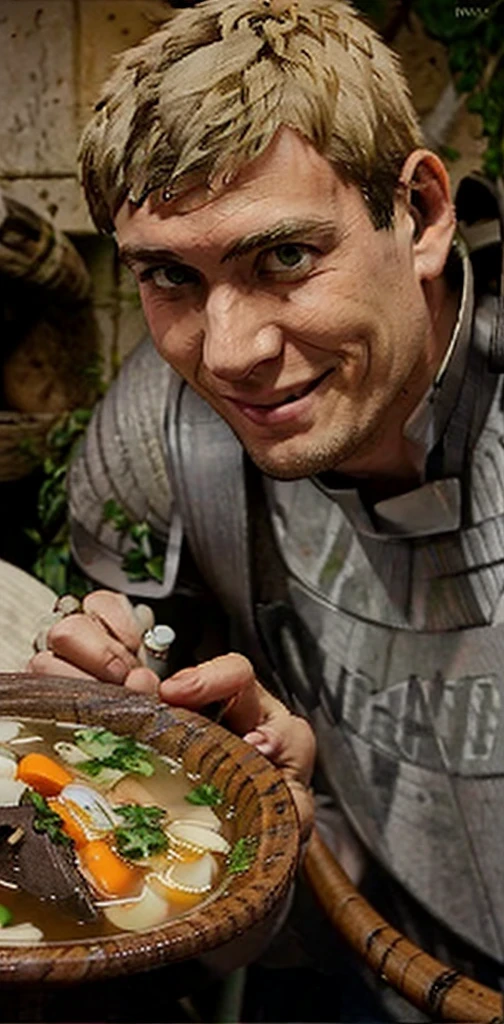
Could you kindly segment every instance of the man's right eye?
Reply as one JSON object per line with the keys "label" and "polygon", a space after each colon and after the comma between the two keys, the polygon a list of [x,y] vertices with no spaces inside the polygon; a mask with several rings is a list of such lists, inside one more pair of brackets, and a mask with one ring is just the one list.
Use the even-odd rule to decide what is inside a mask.
{"label": "man's right eye", "polygon": [[198,276],[192,269],[181,264],[174,264],[166,266],[145,268],[139,275],[139,282],[151,281],[157,287],[166,290],[177,289],[187,285],[193,285],[198,283]]}

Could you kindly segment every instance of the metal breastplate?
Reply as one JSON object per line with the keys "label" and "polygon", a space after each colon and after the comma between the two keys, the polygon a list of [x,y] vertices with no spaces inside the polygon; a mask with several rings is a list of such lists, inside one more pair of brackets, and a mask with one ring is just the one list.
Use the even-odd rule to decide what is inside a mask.
{"label": "metal breastplate", "polygon": [[504,629],[502,597],[504,592],[504,517],[502,511],[494,518],[431,541],[382,541],[360,535],[333,500],[307,481],[297,485],[271,484],[269,498],[277,544],[284,563],[289,599],[285,604],[263,608],[259,615],[264,638],[294,706],[308,714],[316,733],[320,760],[327,780],[366,845],[414,896],[446,925],[490,955],[502,959],[504,946]]}
{"label": "metal breastplate", "polygon": [[[327,493],[311,480],[266,482],[266,492],[276,544],[284,566],[289,597],[284,606],[260,611],[262,631],[278,670],[288,665],[286,685],[298,708],[305,708],[315,729],[323,772],[361,838],[400,883],[445,925],[489,955],[504,960],[504,443],[501,384],[491,400],[475,449],[458,479],[440,480],[389,503],[390,522],[401,523],[401,503],[405,506],[404,522],[415,520],[415,500],[432,513],[432,535],[402,536],[376,531],[354,492]],[[460,488],[459,501],[452,501],[451,515],[459,509],[462,522],[457,529],[447,527],[445,514],[456,485]],[[480,390],[492,389],[492,380],[477,372]],[[436,501],[442,506],[435,534]]]}
{"label": "metal breastplate", "polygon": [[504,960],[504,446],[499,384],[474,451],[470,471],[470,500],[460,500],[464,522],[459,530],[414,538],[383,536],[365,528],[355,499],[340,502],[310,480],[264,484],[287,600],[264,603],[252,592],[243,452],[227,426],[189,389],[183,387],[169,427],[170,475],[191,547],[203,574],[239,626],[245,652],[266,651],[286,700],[312,720],[325,777],[365,843],[391,872],[441,922],[491,956]]}

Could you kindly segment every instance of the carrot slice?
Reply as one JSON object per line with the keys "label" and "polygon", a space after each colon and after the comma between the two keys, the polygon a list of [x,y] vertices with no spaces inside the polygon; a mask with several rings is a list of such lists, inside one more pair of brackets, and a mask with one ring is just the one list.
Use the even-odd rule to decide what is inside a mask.
{"label": "carrot slice", "polygon": [[29,785],[44,797],[56,796],[64,786],[73,781],[73,776],[63,767],[46,755],[37,753],[30,753],[21,759],[17,767],[17,778]]}
{"label": "carrot slice", "polygon": [[125,896],[137,889],[142,878],[142,872],[135,868],[130,866],[112,850],[110,846],[103,840],[96,839],[89,842],[80,850],[79,854],[83,868],[87,870],[99,890],[110,896]]}
{"label": "carrot slice", "polygon": [[64,803],[57,799],[49,799],[48,804],[53,811],[58,814],[62,821],[63,832],[71,838],[75,844],[76,850],[87,844],[88,838],[76,819],[71,813]]}

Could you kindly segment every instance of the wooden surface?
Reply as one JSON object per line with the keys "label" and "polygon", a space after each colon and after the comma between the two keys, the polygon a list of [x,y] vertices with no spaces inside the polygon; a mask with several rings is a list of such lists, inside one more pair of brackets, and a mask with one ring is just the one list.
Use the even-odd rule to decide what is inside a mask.
{"label": "wooden surface", "polygon": [[461,975],[426,954],[388,924],[361,896],[315,830],[311,838],[304,863],[306,876],[316,896],[335,927],[384,983],[388,984],[434,1021],[477,1022],[484,1024],[500,1024],[503,1019],[502,995]]}
{"label": "wooden surface", "polygon": [[0,560],[0,672],[9,672],[22,671],[33,653],[32,641],[50,614],[56,598],[54,592],[34,577],[8,562]]}

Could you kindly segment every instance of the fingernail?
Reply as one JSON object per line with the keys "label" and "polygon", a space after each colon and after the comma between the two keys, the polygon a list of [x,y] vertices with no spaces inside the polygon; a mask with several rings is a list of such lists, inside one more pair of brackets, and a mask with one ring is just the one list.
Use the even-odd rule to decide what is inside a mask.
{"label": "fingernail", "polygon": [[265,756],[270,756],[272,753],[274,748],[272,743],[265,738],[263,734],[256,732],[247,733],[242,739]]}

